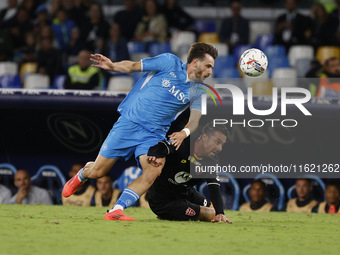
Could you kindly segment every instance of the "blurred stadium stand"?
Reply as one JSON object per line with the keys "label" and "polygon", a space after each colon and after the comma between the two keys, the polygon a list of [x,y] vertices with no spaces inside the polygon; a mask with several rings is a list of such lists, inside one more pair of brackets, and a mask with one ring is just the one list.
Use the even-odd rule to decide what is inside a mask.
{"label": "blurred stadium stand", "polygon": [[107,90],[112,91],[130,91],[133,86],[134,82],[133,78],[129,77],[119,76],[115,77],[112,77],[109,79],[108,88]]}
{"label": "blurred stadium stand", "polygon": [[295,45],[291,46],[288,52],[288,56],[290,64],[290,66],[295,67],[296,67],[296,64],[297,60],[307,58],[312,59],[314,56],[314,50],[312,46],[306,45]]}
{"label": "blurred stadium stand", "polygon": [[0,183],[4,185],[10,189],[13,195],[16,190],[16,188],[14,185],[14,175],[16,174],[17,170],[15,166],[11,164],[7,163],[1,163],[0,166]]}
{"label": "blurred stadium stand", "polygon": [[66,182],[66,180],[63,174],[59,168],[55,166],[51,165],[45,165],[41,167],[40,167],[35,175],[31,178],[32,182],[32,184],[45,189],[48,191],[51,197],[54,204],[62,204],[61,199],[61,195],[62,189]]}
{"label": "blurred stadium stand", "polygon": [[21,84],[21,80],[19,75],[17,74],[4,74],[0,76],[0,88],[22,88]]}
{"label": "blurred stadium stand", "polygon": [[[231,54],[226,44],[219,43],[218,33],[222,19],[231,15],[228,1],[216,1],[214,5],[204,4],[204,8],[200,7],[198,1],[180,1],[180,6],[196,20],[190,31],[175,31],[167,43],[155,43],[149,44],[131,41],[126,44],[132,61],[138,61],[142,58],[151,57],[167,52],[171,52],[177,55],[182,61],[186,61],[187,53],[191,43],[198,41],[210,43],[218,49],[219,56],[214,69],[214,77],[222,79],[236,79],[242,77],[244,81],[239,83],[243,90],[250,86],[243,73],[237,72],[239,57],[245,50],[254,47],[263,50],[267,56],[269,62],[268,69],[269,79],[265,76],[266,83],[263,89],[256,85],[258,93],[268,94],[268,85],[281,86],[277,79],[272,81],[274,70],[281,68],[295,68],[297,71],[284,72],[284,75],[292,75],[291,79],[293,83],[289,86],[297,86],[308,87],[308,82],[300,83],[296,82],[296,78],[303,78],[311,68],[311,62],[315,59],[322,61],[332,56],[340,57],[340,48],[335,46],[322,46],[315,48],[308,45],[293,45],[287,52],[285,47],[278,45],[274,45],[274,24],[278,16],[284,12],[284,1],[243,1],[242,15],[249,20],[250,32],[249,37],[250,44],[237,46]],[[63,89],[64,74],[54,76],[48,81],[45,77],[29,74],[40,72],[37,62],[29,61],[19,65],[15,61],[0,62],[0,88],[42,88]],[[124,1],[100,0],[99,3],[103,5],[103,9],[106,20],[110,22],[117,11],[124,8]],[[302,0],[298,2],[299,7],[298,11],[306,16],[310,14],[310,3],[306,0]],[[326,93],[317,93],[320,96],[340,97],[336,87],[329,86]],[[110,76],[117,74],[107,72],[102,89],[109,89]],[[134,74],[130,74],[134,82],[141,76]],[[126,87],[120,86],[123,92],[129,90],[130,85]],[[282,70],[275,73],[275,77],[281,77]],[[20,74],[20,81],[18,76],[12,76]],[[222,56],[226,57],[222,62]]]}
{"label": "blurred stadium stand", "polygon": [[18,64],[15,62],[0,62],[0,76],[4,75],[8,75],[9,74],[14,75],[18,74]]}

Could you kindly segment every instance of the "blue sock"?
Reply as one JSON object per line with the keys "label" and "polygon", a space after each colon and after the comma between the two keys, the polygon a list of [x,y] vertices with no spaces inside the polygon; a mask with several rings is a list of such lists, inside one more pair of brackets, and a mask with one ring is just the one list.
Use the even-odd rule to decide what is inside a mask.
{"label": "blue sock", "polygon": [[79,179],[81,182],[84,182],[88,179],[84,177],[83,174],[84,168],[83,168],[79,171],[78,175]]}
{"label": "blue sock", "polygon": [[139,194],[132,190],[128,188],[126,188],[121,195],[116,204],[117,205],[121,205],[124,209],[130,206],[136,202],[140,197]]}

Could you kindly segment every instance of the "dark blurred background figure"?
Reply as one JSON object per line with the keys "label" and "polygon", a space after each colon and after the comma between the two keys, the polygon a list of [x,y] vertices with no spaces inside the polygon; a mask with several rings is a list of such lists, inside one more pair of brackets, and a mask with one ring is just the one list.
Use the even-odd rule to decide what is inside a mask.
{"label": "dark blurred background figure", "polygon": [[316,59],[312,60],[310,64],[310,68],[306,74],[305,77],[308,78],[315,78],[319,77],[319,75],[322,71],[323,67],[321,63],[317,60]]}
{"label": "dark blurred background figure", "polygon": [[84,4],[84,0],[64,0],[60,1],[60,6],[66,11],[68,18],[75,22],[78,27],[80,27],[84,24],[84,20],[88,19],[87,18],[86,14],[88,11],[88,6],[87,8]]}
{"label": "dark blurred background figure", "polygon": [[241,16],[241,12],[242,6],[240,1],[232,1],[231,6],[232,13],[232,17],[227,18],[223,19],[220,29],[219,34],[219,38],[220,42],[228,44],[230,52],[233,52],[234,47],[241,44],[249,44],[249,21]]}
{"label": "dark blurred background figure", "polygon": [[332,58],[327,59],[324,64],[322,64],[316,60],[312,61],[311,65],[311,69],[307,72],[306,77],[309,78],[339,78],[340,76],[340,59],[339,59],[335,57],[330,57]]}
{"label": "dark blurred background figure", "polygon": [[5,22],[12,18],[16,15],[18,4],[18,0],[7,0],[7,7],[1,10],[0,11],[0,25],[3,22]]}
{"label": "dark blurred background figure", "polygon": [[339,78],[340,76],[340,61],[338,58],[334,57],[333,57],[326,60],[324,65],[323,66],[322,71],[319,75],[319,77],[335,78]]}
{"label": "dark blurred background figure", "polygon": [[29,62],[36,62],[36,58],[37,46],[36,37],[33,31],[30,31],[25,34],[25,45],[22,47],[16,50],[15,54],[14,59],[20,66],[22,63]]}
{"label": "dark blurred background figure", "polygon": [[117,23],[113,23],[110,28],[109,35],[109,39],[107,42],[105,49],[104,54],[112,60],[116,62],[117,62],[130,59],[130,58],[127,46],[127,40],[123,37],[121,37],[121,34],[120,27]]}
{"label": "dark blurred background figure", "polygon": [[274,43],[277,44],[284,45],[288,49],[292,45],[301,44],[305,44],[309,42],[311,35],[311,31],[312,23],[310,18],[306,16],[301,14],[298,12],[296,0],[285,0],[285,6],[286,12],[278,17],[276,21],[274,33],[275,37]]}
{"label": "dark blurred background figure", "polygon": [[125,38],[128,42],[134,38],[134,34],[138,23],[141,18],[143,13],[142,8],[138,5],[137,5],[135,0],[124,0],[125,9],[123,10],[118,11],[114,16],[113,21],[118,24],[121,32],[121,37]]}
{"label": "dark blurred background figure", "polygon": [[[308,84],[308,89],[310,90],[311,94],[314,98],[316,96],[320,96],[319,93],[321,93],[321,88],[324,86],[330,86],[331,83],[332,85],[334,90],[337,90],[338,85],[340,81],[340,59],[339,59],[335,57],[332,57],[328,59],[322,64],[317,60],[315,59],[311,62],[311,66],[309,70],[306,74],[306,78],[319,78],[319,79],[311,79],[309,83]],[[327,78],[331,78],[332,79],[327,79]],[[324,78],[326,79],[321,79],[322,78]]]}
{"label": "dark blurred background figure", "polygon": [[104,48],[105,42],[108,38],[110,25],[108,23],[105,19],[103,13],[101,5],[97,3],[92,3],[88,12],[89,19],[86,25],[81,27],[81,38],[85,41],[86,47],[89,51],[98,53],[102,53]]}
{"label": "dark blurred background figure", "polygon": [[8,29],[11,38],[12,44],[14,48],[18,48],[24,46],[25,44],[25,34],[33,29],[33,25],[30,19],[29,13],[28,10],[23,7],[19,7],[15,16],[3,23],[2,24],[3,27]]}
{"label": "dark blurred background figure", "polygon": [[[36,33],[36,35],[38,43],[39,43],[41,39],[45,38],[49,38],[51,39],[53,48],[57,48],[58,46],[58,42],[56,41],[52,27],[49,25],[44,25],[39,28],[39,29]],[[38,49],[40,46],[41,45],[38,45]]]}
{"label": "dark blurred background figure", "polygon": [[331,16],[335,19],[337,23],[337,27],[336,34],[337,43],[340,43],[340,0],[336,0],[337,6],[337,7],[331,14]]}
{"label": "dark blurred background figure", "polygon": [[187,30],[193,25],[194,21],[193,17],[192,17],[187,13],[185,12],[183,8],[180,7],[177,0],[166,0],[166,1],[162,7],[162,12],[165,16],[167,22],[168,28],[168,36],[170,37],[172,33],[178,30]]}
{"label": "dark blurred background figure", "polygon": [[38,33],[43,26],[51,26],[52,21],[50,16],[46,5],[42,4],[43,5],[39,5],[35,11],[36,18],[35,19],[33,23],[34,27],[34,32],[37,33]]}
{"label": "dark blurred background figure", "polygon": [[199,0],[199,6],[216,6],[216,0]]}
{"label": "dark blurred background figure", "polygon": [[70,89],[91,90],[99,87],[101,83],[101,79],[102,75],[99,69],[91,66],[91,62],[90,58],[91,54],[88,50],[81,50],[78,55],[78,64],[69,67],[65,81],[64,86],[65,89]]}
{"label": "dark blurred background figure", "polygon": [[13,48],[12,39],[7,29],[3,28],[0,25],[0,61],[8,61],[12,59],[13,53]]}
{"label": "dark blurred background figure", "polygon": [[327,45],[335,45],[336,43],[336,34],[338,26],[338,20],[331,15],[329,15],[326,11],[325,7],[321,4],[316,4],[311,7],[311,12],[313,16],[312,27],[311,39],[310,40],[312,45],[316,48],[320,46]]}
{"label": "dark blurred background figure", "polygon": [[168,29],[166,20],[163,14],[160,13],[160,9],[158,3],[154,0],[146,0],[145,2],[144,9],[145,13],[141,19],[138,23],[135,33],[135,40],[139,42],[159,42],[161,43],[166,41],[167,37],[167,33]]}
{"label": "dark blurred background figure", "polygon": [[66,62],[67,60],[67,65],[73,65],[77,63],[78,55],[81,50],[85,49],[85,43],[81,40],[80,36],[80,32],[78,28],[77,27],[73,27],[71,31],[71,37],[66,51],[67,57]]}
{"label": "dark blurred background figure", "polygon": [[43,0],[22,0],[20,4],[21,7],[25,8],[28,12],[29,17],[32,18],[34,17],[36,8],[37,8],[42,1]]}
{"label": "dark blurred background figure", "polygon": [[53,47],[53,39],[50,37],[42,37],[39,42],[39,50],[37,54],[38,72],[38,73],[42,74],[46,74],[50,77],[50,81],[53,81],[55,76],[64,73],[64,70],[62,66],[62,55],[60,51]]}
{"label": "dark blurred background figure", "polygon": [[339,205],[340,199],[340,187],[335,182],[333,183],[328,183],[326,186],[324,195],[326,199],[326,201],[320,203],[318,207],[318,213],[333,213],[340,214],[340,203]]}
{"label": "dark blurred background figure", "polygon": [[68,19],[66,11],[62,8],[59,8],[56,14],[56,16],[52,23],[52,28],[56,39],[58,43],[58,49],[65,51],[70,41],[71,37],[71,30],[75,27],[75,23],[72,20]]}

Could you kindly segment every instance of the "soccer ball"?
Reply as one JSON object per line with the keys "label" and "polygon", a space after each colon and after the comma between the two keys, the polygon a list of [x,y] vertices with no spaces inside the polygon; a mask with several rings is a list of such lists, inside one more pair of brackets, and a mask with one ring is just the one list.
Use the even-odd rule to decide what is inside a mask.
{"label": "soccer ball", "polygon": [[245,51],[241,56],[239,60],[239,64],[240,68],[246,75],[255,77],[260,75],[266,70],[268,65],[268,61],[267,57],[261,50],[254,48]]}

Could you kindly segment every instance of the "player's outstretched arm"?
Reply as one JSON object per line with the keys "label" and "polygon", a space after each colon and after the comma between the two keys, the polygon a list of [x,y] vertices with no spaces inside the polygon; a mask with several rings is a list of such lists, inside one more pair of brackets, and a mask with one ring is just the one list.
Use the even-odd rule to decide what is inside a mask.
{"label": "player's outstretched arm", "polygon": [[139,62],[134,62],[126,60],[125,61],[117,62],[113,62],[108,58],[101,54],[91,54],[91,60],[94,64],[91,66],[96,67],[116,72],[123,73],[140,72],[141,70],[141,63]]}
{"label": "player's outstretched arm", "polygon": [[184,139],[190,135],[190,134],[195,132],[198,127],[199,122],[201,117],[201,112],[197,110],[191,110],[189,120],[184,129],[179,132],[176,132],[172,133],[169,137],[171,141],[172,139],[172,145],[175,146],[176,150],[178,150]]}
{"label": "player's outstretched arm", "polygon": [[223,207],[223,201],[221,193],[219,180],[217,176],[216,177],[207,179],[208,187],[212,203],[216,212],[214,216],[211,220],[212,223],[218,222],[222,222],[232,224],[233,222],[227,218],[224,214]]}

